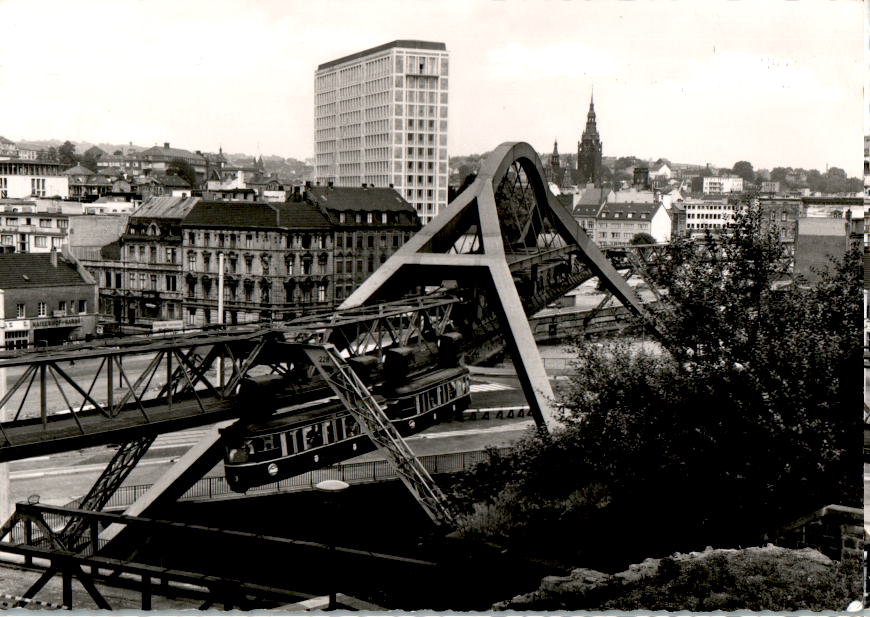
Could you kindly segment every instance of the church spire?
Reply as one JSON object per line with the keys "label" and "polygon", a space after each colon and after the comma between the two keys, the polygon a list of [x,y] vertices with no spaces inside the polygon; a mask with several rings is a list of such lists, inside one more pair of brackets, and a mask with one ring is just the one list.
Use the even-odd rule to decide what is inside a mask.
{"label": "church spire", "polygon": [[552,155],[550,161],[550,165],[553,167],[560,167],[560,156],[558,151],[558,147],[557,140],[554,140],[554,146]]}
{"label": "church spire", "polygon": [[597,128],[596,115],[594,107],[594,91],[590,96],[590,100],[586,124],[578,149],[578,170],[582,183],[592,183],[599,187],[601,183],[602,145]]}

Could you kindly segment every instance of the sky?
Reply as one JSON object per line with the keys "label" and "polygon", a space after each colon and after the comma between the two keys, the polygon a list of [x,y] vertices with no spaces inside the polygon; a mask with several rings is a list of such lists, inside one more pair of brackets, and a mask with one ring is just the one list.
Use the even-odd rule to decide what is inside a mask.
{"label": "sky", "polygon": [[179,148],[307,158],[313,155],[313,74],[318,64],[400,38],[445,42],[450,55],[449,151],[451,155],[486,152],[504,141],[527,141],[540,152],[550,152],[556,139],[561,153],[574,152],[582,133],[592,87],[605,156],[634,156],[731,167],[737,160],[748,160],[757,168],[839,166],[855,177],[861,174],[867,105],[862,101],[867,72],[864,5],[858,0],[761,0],[730,2],[714,0],[398,0],[183,0],[0,0],[0,134],[10,139],[47,139],[152,145],[168,142]]}

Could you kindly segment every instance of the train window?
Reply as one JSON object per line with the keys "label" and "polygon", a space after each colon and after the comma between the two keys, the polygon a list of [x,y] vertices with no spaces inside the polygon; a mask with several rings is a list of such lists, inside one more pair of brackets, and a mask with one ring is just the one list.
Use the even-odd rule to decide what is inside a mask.
{"label": "train window", "polygon": [[306,443],[305,436],[305,430],[301,429],[297,429],[294,433],[296,445],[296,451],[297,453],[301,452],[305,450]]}
{"label": "train window", "polygon": [[333,422],[331,421],[324,422],[326,438],[326,443],[335,443],[335,432],[333,426]]}
{"label": "train window", "polygon": [[262,438],[262,450],[265,451],[275,449],[276,447],[274,435],[267,435]]}
{"label": "train window", "polygon": [[457,391],[456,382],[451,381],[446,384],[447,396],[447,400],[451,400],[455,399],[457,395]]}
{"label": "train window", "polygon": [[285,455],[295,454],[294,432],[288,431],[284,433],[283,432],[282,436],[284,443],[284,447]]}
{"label": "train window", "polygon": [[334,422],[336,433],[336,440],[341,442],[344,438],[344,424],[341,418],[336,418]]}
{"label": "train window", "polygon": [[347,416],[345,419],[345,433],[350,437],[355,436],[360,434],[361,430],[359,425],[356,421],[352,416]]}
{"label": "train window", "polygon": [[315,425],[308,428],[306,439],[307,447],[312,448],[317,447],[323,445],[323,434],[320,425]]}

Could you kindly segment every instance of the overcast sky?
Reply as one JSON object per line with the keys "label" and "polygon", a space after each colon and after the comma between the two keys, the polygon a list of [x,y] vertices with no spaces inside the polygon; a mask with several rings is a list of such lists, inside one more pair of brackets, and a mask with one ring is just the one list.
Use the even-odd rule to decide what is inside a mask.
{"label": "overcast sky", "polygon": [[464,154],[486,151],[507,140],[525,140],[546,153],[558,138],[561,153],[574,151],[583,129],[592,85],[605,155],[632,155],[727,166],[746,158],[757,168],[785,165],[824,169],[826,165],[842,167],[851,175],[861,174],[865,108],[861,98],[866,72],[863,5],[856,0],[756,0],[743,2],[639,0],[633,2],[561,0],[444,1],[144,0],[0,0],[0,134],[12,139],[65,139],[149,146],[167,141],[186,149],[304,157],[313,154],[313,72],[318,64],[396,39],[418,39],[445,42],[451,55],[449,153]]}

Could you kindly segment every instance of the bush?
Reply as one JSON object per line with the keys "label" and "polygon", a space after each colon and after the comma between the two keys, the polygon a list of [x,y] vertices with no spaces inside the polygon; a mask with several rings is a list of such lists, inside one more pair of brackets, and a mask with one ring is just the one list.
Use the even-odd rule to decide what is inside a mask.
{"label": "bush", "polygon": [[861,337],[861,261],[856,251],[835,262],[813,288],[801,280],[782,285],[787,271],[782,244],[750,208],[730,235],[719,240],[709,237],[706,253],[688,244],[675,244],[658,276],[668,289],[673,310],[659,316],[668,352],[654,353],[619,342],[603,346],[577,341],[577,374],[564,401],[566,428],[552,435],[530,434],[510,454],[496,456],[462,478],[455,493],[466,514],[465,533],[494,536],[511,546],[573,561],[590,560],[598,567],[621,567],[641,557],[702,548],[756,544],[784,523],[830,503],[854,506],[861,504],[860,418],[853,406]]}

